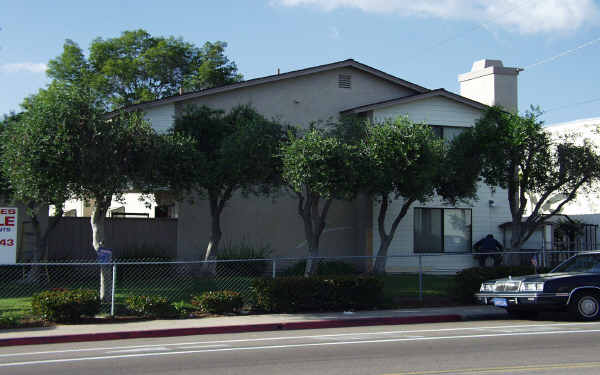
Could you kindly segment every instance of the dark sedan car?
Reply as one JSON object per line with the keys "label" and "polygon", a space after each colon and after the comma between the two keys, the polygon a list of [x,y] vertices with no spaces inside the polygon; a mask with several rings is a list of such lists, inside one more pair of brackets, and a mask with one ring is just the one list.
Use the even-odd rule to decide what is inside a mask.
{"label": "dark sedan car", "polygon": [[549,273],[544,274],[504,278],[485,282],[481,285],[480,292],[475,295],[479,303],[493,305],[506,308],[510,315],[521,317],[530,317],[541,311],[554,310],[567,310],[575,319],[587,321],[595,320],[600,318],[600,251],[581,253],[566,260]]}

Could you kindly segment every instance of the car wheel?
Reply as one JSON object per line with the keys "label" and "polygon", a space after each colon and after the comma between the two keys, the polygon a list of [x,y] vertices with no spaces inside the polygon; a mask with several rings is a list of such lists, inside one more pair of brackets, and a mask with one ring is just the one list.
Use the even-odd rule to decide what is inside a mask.
{"label": "car wheel", "polygon": [[600,316],[600,299],[598,294],[588,292],[578,294],[574,297],[569,306],[569,310],[571,314],[571,316],[578,320],[584,321],[588,321],[597,320]]}
{"label": "car wheel", "polygon": [[538,311],[525,310],[511,309],[507,309],[508,314],[510,318],[517,319],[535,319],[538,315]]}

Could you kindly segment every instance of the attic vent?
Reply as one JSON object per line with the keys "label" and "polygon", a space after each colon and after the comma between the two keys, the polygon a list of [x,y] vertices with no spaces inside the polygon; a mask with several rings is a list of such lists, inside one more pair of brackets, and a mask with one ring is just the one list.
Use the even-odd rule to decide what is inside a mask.
{"label": "attic vent", "polygon": [[340,74],[338,77],[338,87],[341,88],[351,89],[352,85],[352,81],[351,80],[352,76],[348,74]]}

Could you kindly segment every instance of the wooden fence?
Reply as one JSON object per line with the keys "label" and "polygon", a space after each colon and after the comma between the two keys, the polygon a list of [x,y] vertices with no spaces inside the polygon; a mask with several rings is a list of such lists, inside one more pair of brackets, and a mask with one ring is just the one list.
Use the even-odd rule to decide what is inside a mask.
{"label": "wooden fence", "polygon": [[[163,218],[154,219],[136,218],[106,218],[106,239],[107,247],[113,250],[113,258],[168,258],[175,259],[177,254],[177,219]],[[50,234],[48,244],[48,260],[82,260],[95,259],[96,255],[92,246],[92,235],[89,217],[64,217]]]}

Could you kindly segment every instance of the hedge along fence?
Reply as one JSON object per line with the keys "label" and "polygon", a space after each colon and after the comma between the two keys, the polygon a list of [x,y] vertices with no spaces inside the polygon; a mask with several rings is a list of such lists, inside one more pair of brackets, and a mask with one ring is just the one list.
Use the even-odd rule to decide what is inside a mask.
{"label": "hedge along fence", "polygon": [[50,321],[67,322],[74,322],[79,321],[82,315],[89,316],[93,316],[99,312],[100,308],[100,302],[98,292],[94,290],[80,289],[71,290],[65,289],[55,289],[42,292],[33,296],[32,301],[32,311],[34,315],[44,320]]}
{"label": "hedge along fence", "polygon": [[220,291],[216,291],[206,292],[198,296],[193,296],[191,303],[195,307],[204,312],[219,314],[229,314],[241,311],[244,301],[240,293],[233,291],[224,290]]}
{"label": "hedge along fence", "polygon": [[383,283],[380,279],[371,276],[361,277],[346,276],[324,277],[296,277],[265,278],[256,279],[252,282],[253,298],[254,306],[268,312],[334,311],[357,309],[374,309],[383,301]]}

